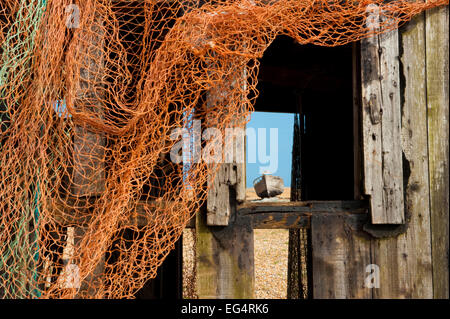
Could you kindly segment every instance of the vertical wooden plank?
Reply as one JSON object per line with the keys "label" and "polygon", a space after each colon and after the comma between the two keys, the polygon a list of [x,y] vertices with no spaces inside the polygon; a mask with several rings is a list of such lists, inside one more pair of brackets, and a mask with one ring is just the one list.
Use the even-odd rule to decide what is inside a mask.
{"label": "vertical wooden plank", "polygon": [[245,172],[245,164],[233,163],[222,163],[217,170],[215,178],[211,181],[211,178],[209,181],[209,188],[207,202],[207,225],[212,226],[228,226],[231,214],[231,201],[237,201],[235,200],[243,201],[245,198],[245,194],[242,190],[237,191],[245,186],[243,182],[238,182],[237,176],[242,176]]}
{"label": "vertical wooden plank", "polygon": [[449,298],[449,168],[449,90],[449,6],[436,8],[426,12],[426,52],[428,131],[429,159],[430,194],[432,241],[434,298]]}
{"label": "vertical wooden plank", "polygon": [[226,299],[241,299],[254,298],[254,245],[253,230],[251,226],[250,220],[241,219],[235,220],[235,207],[233,207],[233,217],[228,227],[210,227],[206,225],[206,213],[204,209],[196,215],[196,233],[197,293],[199,298]]}
{"label": "vertical wooden plank", "polygon": [[374,298],[432,298],[431,244],[428,176],[427,147],[426,98],[425,45],[425,28],[424,15],[420,15],[400,30],[401,42],[402,81],[401,85],[404,99],[402,111],[402,148],[404,156],[405,207],[409,219],[406,232],[399,235],[374,241],[372,248],[372,262],[380,267],[380,288],[374,290]]}
{"label": "vertical wooden plank", "polygon": [[366,267],[371,264],[370,243],[370,238],[366,236],[360,231],[367,218],[364,214],[354,215],[333,215],[315,214],[311,217],[312,249],[313,287],[313,297],[316,299],[344,299],[363,298],[368,299],[372,298],[372,288],[365,288],[366,271]]}
{"label": "vertical wooden plank", "polygon": [[379,79],[378,44],[377,37],[372,37],[361,41],[361,65],[362,87],[362,116],[363,138],[364,188],[364,193],[371,196],[371,210],[372,216],[384,216],[382,197],[380,190],[382,189],[382,182],[381,131],[379,106],[376,98],[381,96]]}
{"label": "vertical wooden plank", "polygon": [[[197,288],[198,298],[254,298],[254,244],[253,231],[250,219],[237,217],[236,208],[237,203],[245,199],[245,145],[242,134],[239,147],[233,149],[241,152],[241,160],[236,152],[229,163],[222,163],[213,182],[209,181],[209,191],[206,205],[196,216],[196,234]],[[228,96],[226,87],[241,86],[245,89],[246,82],[245,71],[242,76],[231,75],[229,80],[225,80],[222,89],[218,88],[208,94],[207,102],[208,106],[220,105],[225,108]],[[225,152],[230,150],[225,148]]]}
{"label": "vertical wooden plank", "polygon": [[[220,164],[214,179],[209,178],[208,183],[209,191],[207,201],[207,225],[214,226],[227,226],[229,222],[231,211],[231,206],[230,201],[236,201],[241,202],[245,200],[245,127],[236,125],[235,127],[226,128],[225,134],[221,142],[223,142],[224,162]],[[225,80],[224,85],[209,92],[208,91],[207,102],[208,107],[219,105],[226,107],[226,103],[229,95],[226,90],[238,86],[242,87],[245,92],[247,84],[246,73],[244,70],[240,77],[231,76],[231,79]],[[213,166],[219,165],[217,164],[210,164]]]}
{"label": "vertical wooden plank", "polygon": [[402,162],[400,140],[400,98],[398,52],[398,34],[397,30],[363,40],[361,46],[362,101],[363,144],[364,154],[364,193],[371,196],[371,206],[372,224],[404,224],[402,169]]}
{"label": "vertical wooden plank", "polygon": [[394,31],[379,35],[381,52],[380,57],[382,82],[387,81],[384,85],[382,83],[382,106],[380,110],[381,114],[382,134],[383,185],[383,189],[379,191],[383,194],[384,217],[378,216],[372,216],[372,222],[377,223],[400,224],[404,223],[403,181],[402,166],[401,135],[401,112],[400,89],[398,31]]}

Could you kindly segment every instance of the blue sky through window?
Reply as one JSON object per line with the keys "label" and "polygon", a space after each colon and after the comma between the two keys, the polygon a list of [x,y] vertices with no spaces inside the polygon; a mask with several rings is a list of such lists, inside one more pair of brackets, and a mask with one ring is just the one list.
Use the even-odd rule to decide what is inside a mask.
{"label": "blue sky through window", "polygon": [[[266,154],[270,155],[270,137],[269,139],[270,128],[278,128],[278,169],[273,175],[282,177],[284,181],[285,187],[290,187],[291,181],[291,171],[293,135],[294,114],[265,112],[253,112],[250,121],[247,125],[247,128],[253,127],[257,133],[259,128],[266,128]],[[260,176],[259,170],[260,166],[267,166],[267,163],[261,163],[259,157],[256,155],[256,163],[249,163],[249,149],[248,144],[246,148],[247,152],[246,157],[247,161],[246,166],[246,187],[249,188],[253,187],[253,180]],[[256,138],[260,138],[258,133]]]}

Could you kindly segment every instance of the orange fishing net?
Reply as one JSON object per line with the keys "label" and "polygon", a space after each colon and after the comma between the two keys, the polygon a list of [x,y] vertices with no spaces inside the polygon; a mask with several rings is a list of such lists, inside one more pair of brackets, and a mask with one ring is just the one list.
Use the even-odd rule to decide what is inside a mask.
{"label": "orange fishing net", "polygon": [[[191,142],[192,120],[201,119],[204,126],[223,129],[242,126],[251,110],[257,84],[258,60],[277,35],[289,35],[301,44],[310,43],[325,46],[340,45],[395,28],[423,10],[448,3],[448,0],[411,1],[401,0],[388,1],[374,0],[351,1],[317,0],[139,0],[3,0],[0,4],[0,267],[0,297],[8,298],[131,298],[156,271],[176,242],[190,218],[202,205],[217,166],[182,155],[184,163],[172,159],[170,154],[186,134]],[[186,149],[178,146],[177,155]]]}

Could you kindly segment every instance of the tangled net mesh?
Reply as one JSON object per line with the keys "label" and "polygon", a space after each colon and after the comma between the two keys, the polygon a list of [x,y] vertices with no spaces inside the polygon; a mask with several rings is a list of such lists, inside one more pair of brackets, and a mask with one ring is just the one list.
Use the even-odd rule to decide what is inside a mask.
{"label": "tangled net mesh", "polygon": [[210,165],[203,161],[187,164],[171,161],[169,154],[178,141],[171,134],[175,128],[187,128],[194,117],[219,130],[245,125],[257,92],[258,60],[277,35],[287,35],[301,44],[336,46],[392,30],[422,11],[436,6],[448,4],[448,0],[432,0],[425,2],[398,0],[327,1],[323,0],[218,0],[151,0],[131,1],[121,0],[3,0],[0,4],[0,253],[0,298],[132,298],[147,280],[156,276],[157,269],[174,246],[189,220],[205,201],[208,188],[219,165]]}

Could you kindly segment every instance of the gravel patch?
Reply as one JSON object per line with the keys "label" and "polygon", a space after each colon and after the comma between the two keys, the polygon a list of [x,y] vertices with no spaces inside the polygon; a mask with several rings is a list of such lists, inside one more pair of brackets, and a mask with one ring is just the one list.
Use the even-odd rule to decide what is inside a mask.
{"label": "gravel patch", "polygon": [[255,298],[260,299],[287,299],[287,273],[288,251],[289,231],[284,229],[255,229],[254,234],[255,268]]}

